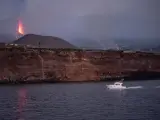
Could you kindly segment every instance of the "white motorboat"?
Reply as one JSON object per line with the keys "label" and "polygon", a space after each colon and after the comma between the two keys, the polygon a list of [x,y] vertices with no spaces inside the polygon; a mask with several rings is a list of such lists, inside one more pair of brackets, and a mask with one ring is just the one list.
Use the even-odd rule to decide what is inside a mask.
{"label": "white motorboat", "polygon": [[122,86],[123,84],[123,82],[116,82],[112,85],[106,85],[108,89],[126,89],[126,86]]}

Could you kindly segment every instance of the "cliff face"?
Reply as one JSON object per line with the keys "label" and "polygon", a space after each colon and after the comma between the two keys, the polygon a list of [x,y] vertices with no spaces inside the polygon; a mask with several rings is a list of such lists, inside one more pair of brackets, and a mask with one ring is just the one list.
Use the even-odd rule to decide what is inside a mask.
{"label": "cliff face", "polygon": [[0,50],[0,64],[1,62],[0,71],[0,80],[21,81],[43,80],[60,81],[99,81],[104,79],[109,78],[128,76],[132,74],[132,72],[141,71],[156,72],[160,72],[160,55],[157,55],[149,53],[133,53],[117,51],[93,51],[71,50],[64,50],[60,49],[54,50],[44,49],[22,48],[6,48]]}

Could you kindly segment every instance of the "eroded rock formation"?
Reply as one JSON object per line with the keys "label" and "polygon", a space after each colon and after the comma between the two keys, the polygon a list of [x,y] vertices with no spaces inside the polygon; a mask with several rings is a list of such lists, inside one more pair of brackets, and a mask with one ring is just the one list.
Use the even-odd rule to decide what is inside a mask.
{"label": "eroded rock formation", "polygon": [[47,49],[43,49],[23,48],[12,47],[10,48],[0,49],[0,64],[1,62],[0,70],[0,77],[1,81],[36,81],[34,80],[41,81],[46,80],[59,82],[68,81],[98,81],[103,80],[109,78],[121,77],[128,76],[132,74],[132,72],[142,71],[155,72],[160,72],[160,55],[149,53],[134,52],[112,51],[86,51],[80,50],[58,49],[51,50]]}

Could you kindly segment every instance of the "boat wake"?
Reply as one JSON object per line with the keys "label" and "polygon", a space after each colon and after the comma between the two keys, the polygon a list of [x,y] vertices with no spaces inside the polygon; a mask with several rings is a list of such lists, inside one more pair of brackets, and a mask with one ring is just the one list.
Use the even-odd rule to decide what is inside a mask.
{"label": "boat wake", "polygon": [[133,86],[129,87],[124,88],[126,89],[143,89],[145,87],[141,86]]}
{"label": "boat wake", "polygon": [[160,86],[156,86],[155,88],[160,88]]}

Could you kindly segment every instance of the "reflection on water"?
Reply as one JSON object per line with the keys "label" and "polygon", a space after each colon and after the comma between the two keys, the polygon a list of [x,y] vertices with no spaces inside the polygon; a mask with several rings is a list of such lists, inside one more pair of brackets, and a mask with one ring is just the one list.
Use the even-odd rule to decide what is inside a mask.
{"label": "reflection on water", "polygon": [[18,90],[18,105],[17,109],[18,113],[18,120],[24,120],[23,115],[24,117],[23,112],[25,110],[25,106],[27,101],[27,90],[24,88],[22,88]]}

